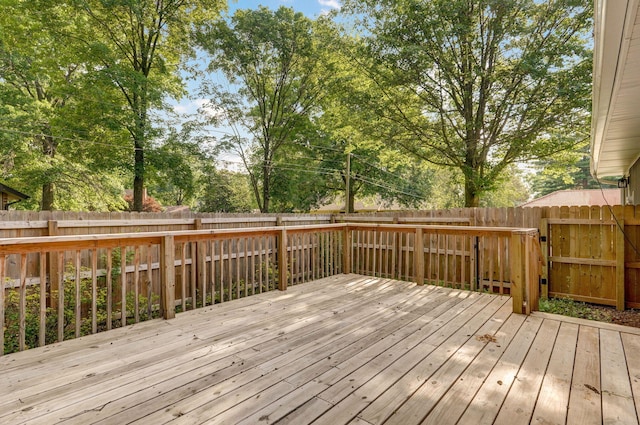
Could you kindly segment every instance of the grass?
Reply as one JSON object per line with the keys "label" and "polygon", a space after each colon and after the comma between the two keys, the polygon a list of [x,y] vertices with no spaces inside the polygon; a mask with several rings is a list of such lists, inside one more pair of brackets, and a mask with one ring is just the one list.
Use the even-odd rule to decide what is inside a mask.
{"label": "grass", "polygon": [[571,317],[580,318],[605,322],[612,322],[612,317],[610,312],[605,309],[598,308],[587,303],[575,301],[564,298],[551,298],[547,299],[541,299],[539,303],[539,311],[562,315]]}

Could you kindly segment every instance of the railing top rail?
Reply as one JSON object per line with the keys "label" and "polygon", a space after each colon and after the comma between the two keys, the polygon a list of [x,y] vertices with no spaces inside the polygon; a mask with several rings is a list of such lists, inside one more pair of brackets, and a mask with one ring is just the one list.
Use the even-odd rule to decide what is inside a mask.
{"label": "railing top rail", "polygon": [[[158,226],[165,225],[194,225],[197,219],[203,224],[222,224],[245,223],[276,222],[279,218],[283,223],[305,221],[330,221],[331,215],[295,216],[274,216],[242,217],[223,217],[191,218],[164,218],[158,219],[154,218],[144,219],[122,219],[108,220],[93,219],[49,220],[57,222],[58,228],[80,228],[103,227],[126,227],[147,226],[154,225]],[[0,220],[0,229],[32,229],[47,228],[49,221],[43,220],[5,221]]]}
{"label": "railing top rail", "polygon": [[399,224],[388,224],[372,223],[368,224],[358,223],[345,223],[350,229],[359,230],[368,230],[375,229],[384,230],[386,229],[407,232],[413,232],[417,228],[423,229],[423,233],[443,233],[463,235],[466,234],[479,236],[490,235],[499,235],[506,236],[514,233],[523,234],[537,234],[539,229],[531,228],[499,227],[465,226],[433,225]]}
{"label": "railing top rail", "polygon": [[300,232],[328,231],[345,228],[346,224],[322,224],[320,225],[255,227],[250,228],[216,229],[148,232],[80,235],[52,236],[12,238],[0,238],[0,253],[5,254],[9,252],[43,252],[63,250],[100,248],[116,247],[123,245],[146,244],[159,244],[163,237],[172,236],[178,242],[192,241],[222,238],[245,237],[255,235],[274,235],[284,230],[291,233]]}
{"label": "railing top rail", "polygon": [[163,237],[172,236],[177,243],[192,241],[242,237],[275,235],[284,230],[290,233],[309,233],[321,231],[332,231],[347,228],[351,230],[385,230],[412,233],[421,228],[424,234],[435,234],[440,233],[457,235],[484,236],[494,235],[503,236],[508,236],[512,234],[529,234],[534,235],[538,233],[537,229],[520,228],[453,226],[430,225],[390,224],[336,223],[313,225],[256,227],[248,228],[167,231],[128,233],[30,237],[0,239],[0,254],[5,254],[19,252],[44,252],[66,250],[106,248],[128,245],[159,244]]}
{"label": "railing top rail", "polygon": [[340,222],[351,223],[407,223],[471,223],[471,218],[455,217],[380,217],[360,216],[362,217],[354,216],[336,216],[335,220]]}

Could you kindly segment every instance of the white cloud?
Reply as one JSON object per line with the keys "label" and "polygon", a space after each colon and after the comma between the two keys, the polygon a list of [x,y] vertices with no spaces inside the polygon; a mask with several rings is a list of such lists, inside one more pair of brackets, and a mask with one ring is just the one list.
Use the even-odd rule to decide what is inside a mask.
{"label": "white cloud", "polygon": [[335,9],[340,9],[341,7],[339,0],[318,0],[318,1],[321,6],[328,7]]}
{"label": "white cloud", "polygon": [[197,106],[197,111],[205,115],[210,118],[222,118],[224,114],[224,110],[221,108],[215,105],[208,99],[197,99],[192,103]]}
{"label": "white cloud", "polygon": [[189,105],[187,104],[177,104],[173,106],[174,112],[178,114],[184,114],[188,112],[189,112]]}

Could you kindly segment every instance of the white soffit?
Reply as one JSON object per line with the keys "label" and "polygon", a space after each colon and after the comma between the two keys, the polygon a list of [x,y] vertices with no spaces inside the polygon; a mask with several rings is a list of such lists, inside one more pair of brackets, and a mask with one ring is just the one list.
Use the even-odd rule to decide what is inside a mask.
{"label": "white soffit", "polygon": [[595,0],[594,36],[593,101],[591,139],[591,171],[594,176],[601,178],[627,175],[630,168],[640,156],[640,0]]}

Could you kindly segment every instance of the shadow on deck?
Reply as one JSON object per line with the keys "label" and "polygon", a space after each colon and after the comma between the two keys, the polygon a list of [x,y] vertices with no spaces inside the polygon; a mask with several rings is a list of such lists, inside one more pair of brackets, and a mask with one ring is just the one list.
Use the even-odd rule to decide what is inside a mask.
{"label": "shadow on deck", "polygon": [[335,276],[288,288],[287,292],[270,292],[180,314],[173,320],[157,320],[1,357],[2,385],[0,389],[0,423],[12,424],[166,423],[179,424],[213,423],[382,424],[577,423],[638,423],[637,410],[640,403],[640,330],[537,313],[530,316],[512,314],[511,298],[351,274]]}

